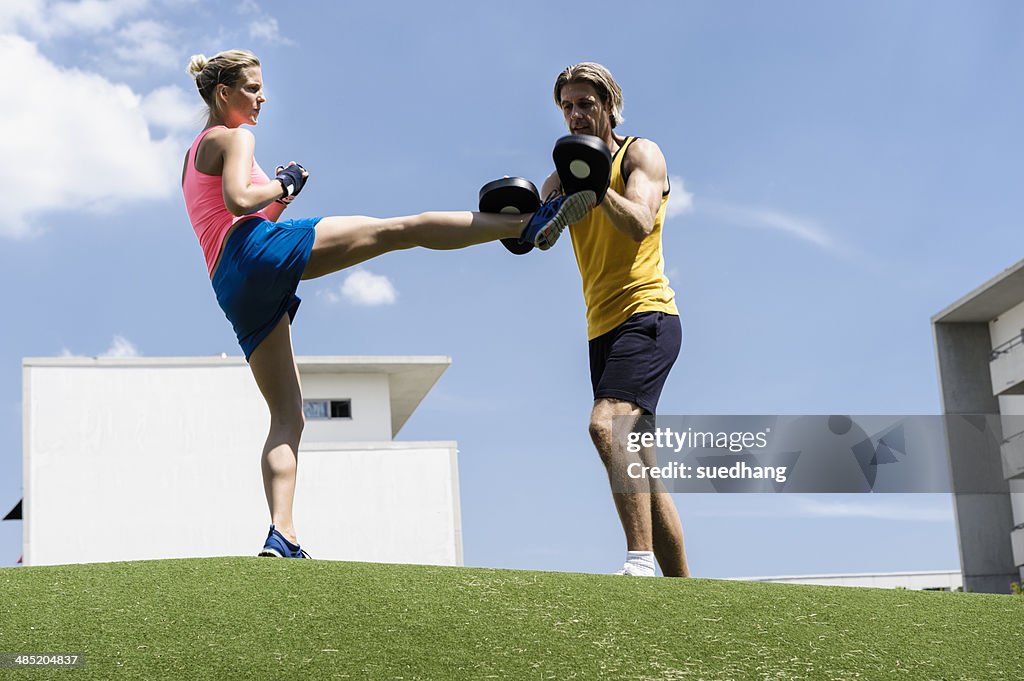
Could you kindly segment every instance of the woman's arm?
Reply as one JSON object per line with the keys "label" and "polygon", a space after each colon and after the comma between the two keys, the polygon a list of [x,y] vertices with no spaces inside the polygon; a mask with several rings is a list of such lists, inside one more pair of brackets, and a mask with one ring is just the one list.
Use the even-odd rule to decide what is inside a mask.
{"label": "woman's arm", "polygon": [[280,182],[275,181],[261,185],[252,184],[251,177],[255,144],[255,139],[250,131],[240,128],[226,130],[213,140],[222,150],[223,155],[222,176],[222,189],[225,206],[232,215],[239,216],[251,214],[269,206],[285,194]]}

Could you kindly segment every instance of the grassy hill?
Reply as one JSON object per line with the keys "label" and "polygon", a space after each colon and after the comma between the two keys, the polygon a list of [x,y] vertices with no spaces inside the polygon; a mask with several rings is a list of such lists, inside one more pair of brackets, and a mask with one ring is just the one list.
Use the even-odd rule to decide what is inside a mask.
{"label": "grassy hill", "polygon": [[517,679],[695,679],[813,679],[1024,679],[1024,597],[939,593],[698,580],[643,579],[593,575],[247,558],[222,558],[67,566],[0,569],[0,652],[84,652],[85,666],[74,670],[0,670],[0,678],[139,679]]}

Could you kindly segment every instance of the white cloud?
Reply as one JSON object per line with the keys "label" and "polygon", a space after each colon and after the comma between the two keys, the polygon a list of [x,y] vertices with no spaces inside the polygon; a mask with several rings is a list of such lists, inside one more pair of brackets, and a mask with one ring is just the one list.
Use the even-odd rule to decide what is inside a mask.
{"label": "white cloud", "polygon": [[78,64],[93,63],[105,73],[140,75],[151,73],[153,67],[178,70],[183,64],[181,40],[172,26],[149,19],[132,21],[132,17],[151,7],[151,0],[80,0],[76,2],[48,2],[44,0],[8,0],[0,6],[0,33],[17,33],[48,44],[54,39],[67,38],[86,39],[91,43],[77,60]]}
{"label": "white cloud", "polygon": [[0,2],[0,32],[15,31],[20,25],[29,27],[42,21],[42,15],[45,5],[44,0],[20,0]]}
{"label": "white cloud", "polygon": [[686,191],[683,178],[679,176],[670,176],[670,192],[668,202],[666,208],[666,218],[673,218],[686,213],[693,211],[694,205],[694,195],[690,192]]}
{"label": "white cloud", "polygon": [[205,115],[202,105],[196,103],[198,98],[187,93],[178,86],[166,86],[152,91],[142,99],[141,106],[142,114],[150,125],[162,128],[174,132],[181,132],[201,128]]}
{"label": "white cloud", "polygon": [[388,278],[382,275],[376,275],[366,270],[358,269],[348,275],[338,289],[326,289],[319,291],[317,295],[322,295],[332,304],[347,300],[352,304],[364,306],[392,305],[397,299],[397,292]]}
{"label": "white cloud", "polygon": [[280,32],[278,21],[274,18],[266,16],[249,24],[249,36],[254,39],[261,40],[271,43],[286,45],[294,45],[293,41],[283,36]]}
{"label": "white cloud", "polygon": [[113,53],[124,63],[137,69],[148,66],[171,69],[183,63],[183,58],[174,44],[175,36],[171,28],[155,21],[147,20],[132,23],[118,31]]}
{"label": "white cloud", "polygon": [[6,0],[0,10],[0,30],[11,30],[19,26],[34,35],[44,38],[55,38],[86,33],[96,33],[112,30],[120,20],[145,10],[150,0],[79,0],[75,2],[48,3],[43,0]]}
{"label": "white cloud", "polygon": [[359,269],[347,276],[341,287],[341,292],[348,300],[354,304],[366,306],[372,306],[393,304],[396,300],[398,294],[387,276],[373,274],[366,270]]}
{"label": "white cloud", "polygon": [[0,92],[0,106],[6,123],[0,133],[0,156],[6,160],[0,167],[0,187],[14,188],[17,194],[6,202],[6,219],[0,222],[0,237],[32,234],[34,217],[44,211],[66,209],[106,211],[125,201],[163,199],[174,193],[186,141],[172,136],[154,140],[146,121],[172,123],[179,129],[184,119],[177,107],[160,113],[159,104],[177,97],[165,90],[153,92],[147,106],[145,100],[126,86],[112,82],[99,75],[74,69],[62,69],[42,56],[34,44],[16,35],[0,35],[0,62],[5,64],[6,82]]}
{"label": "white cloud", "polygon": [[115,335],[112,340],[111,346],[106,351],[99,356],[104,357],[111,357],[115,358],[134,357],[141,356],[135,345],[121,335]]}
{"label": "white cloud", "polygon": [[[127,339],[119,334],[115,334],[112,339],[111,343],[107,350],[100,354],[99,357],[112,358],[137,357],[141,355],[136,346]],[[59,356],[65,358],[70,358],[87,357],[71,351],[68,347],[63,347]]]}
{"label": "white cloud", "polygon": [[96,32],[112,29],[120,19],[145,9],[149,0],[79,0],[75,2],[60,2],[52,6],[50,13],[55,27],[62,32],[79,32],[83,31]]}
{"label": "white cloud", "polygon": [[702,200],[701,211],[740,225],[777,231],[814,245],[825,250],[838,251],[838,245],[832,236],[825,230],[814,222],[804,218],[786,214],[770,209],[748,207],[719,202]]}
{"label": "white cloud", "polygon": [[291,40],[281,34],[277,19],[268,14],[253,0],[243,0],[238,6],[238,12],[251,18],[248,27],[248,32],[250,38],[278,44],[289,45],[295,44]]}

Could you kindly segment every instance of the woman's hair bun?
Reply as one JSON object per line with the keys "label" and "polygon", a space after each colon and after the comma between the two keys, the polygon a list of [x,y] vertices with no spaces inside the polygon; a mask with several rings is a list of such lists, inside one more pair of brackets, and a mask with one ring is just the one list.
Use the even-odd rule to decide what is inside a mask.
{"label": "woman's hair bun", "polygon": [[191,57],[190,62],[187,69],[187,73],[195,79],[205,68],[209,61],[205,55],[201,54],[196,54]]}

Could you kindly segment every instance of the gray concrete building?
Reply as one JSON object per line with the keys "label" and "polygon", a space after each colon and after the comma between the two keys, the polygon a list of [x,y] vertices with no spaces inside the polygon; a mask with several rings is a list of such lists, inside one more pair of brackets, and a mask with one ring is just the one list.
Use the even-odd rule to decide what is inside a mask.
{"label": "gray concrete building", "polygon": [[996,438],[972,437],[947,429],[948,450],[964,590],[978,592],[1009,593],[1011,583],[1024,580],[1024,261],[1021,261],[932,317],[943,413],[953,415],[995,415]]}

